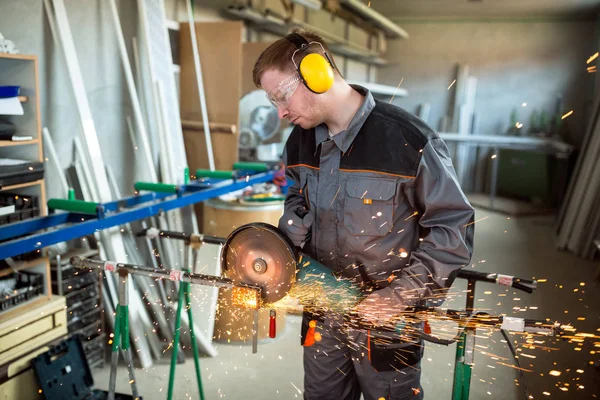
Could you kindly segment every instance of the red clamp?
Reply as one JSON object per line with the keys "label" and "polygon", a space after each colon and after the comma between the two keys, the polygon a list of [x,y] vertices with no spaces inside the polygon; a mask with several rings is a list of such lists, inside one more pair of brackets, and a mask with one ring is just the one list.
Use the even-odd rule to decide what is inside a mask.
{"label": "red clamp", "polygon": [[269,333],[269,337],[271,338],[275,338],[276,336],[276,311],[274,310],[270,310],[270,314]]}

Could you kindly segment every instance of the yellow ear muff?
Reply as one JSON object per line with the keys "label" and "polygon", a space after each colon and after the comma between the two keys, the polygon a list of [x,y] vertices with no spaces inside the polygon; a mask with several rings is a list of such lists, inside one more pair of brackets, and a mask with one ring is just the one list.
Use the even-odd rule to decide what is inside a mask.
{"label": "yellow ear muff", "polygon": [[316,93],[323,93],[330,89],[334,81],[334,75],[333,70],[328,60],[320,54],[312,53],[305,56],[300,62],[299,71],[309,89]]}

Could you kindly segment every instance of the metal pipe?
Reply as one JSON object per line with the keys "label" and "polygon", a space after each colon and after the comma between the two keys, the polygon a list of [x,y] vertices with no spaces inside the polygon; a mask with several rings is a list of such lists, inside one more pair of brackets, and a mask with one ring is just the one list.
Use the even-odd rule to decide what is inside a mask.
{"label": "metal pipe", "polygon": [[262,287],[240,282],[235,282],[230,279],[208,275],[192,273],[175,270],[164,270],[130,264],[118,263],[110,261],[102,261],[90,259],[86,259],[76,256],[69,260],[73,266],[83,269],[97,269],[116,272],[125,271],[131,274],[136,274],[155,278],[172,280],[207,286],[226,288],[231,288],[235,287],[251,289],[260,292]]}
{"label": "metal pipe", "polygon": [[[220,123],[214,122],[210,122],[209,125],[210,129],[214,132],[234,134],[238,133],[237,132],[237,126],[234,124]],[[204,130],[204,123],[202,122],[186,120],[182,120],[182,128],[190,130]]]}
{"label": "metal pipe", "polygon": [[131,66],[127,52],[119,17],[116,6],[115,0],[109,1],[115,31],[123,69],[130,98],[133,109],[136,126],[139,131],[142,142],[144,155],[146,159],[148,166],[147,172],[150,174],[150,178],[153,182],[158,180],[154,165],[147,133],[136,88]]}
{"label": "metal pipe", "polygon": [[199,96],[203,122],[209,167],[211,171],[215,169],[213,150],[211,138],[210,127],[208,119],[208,113],[206,103],[206,97],[204,87],[201,67],[197,43],[196,39],[195,26],[193,11],[191,4],[191,0],[186,0],[186,4],[193,55],[198,92]]}
{"label": "metal pipe", "polygon": [[68,197],[69,186],[68,185],[61,167],[58,156],[56,152],[52,138],[49,131],[47,127],[44,127],[42,131],[43,135],[44,147],[45,152],[46,150],[48,161],[52,163],[56,169],[58,173],[58,177],[60,182],[63,193],[64,198]]}
{"label": "metal pipe", "polygon": [[321,1],[317,0],[292,0],[293,3],[304,6],[313,10],[318,11],[322,9],[322,5]]}

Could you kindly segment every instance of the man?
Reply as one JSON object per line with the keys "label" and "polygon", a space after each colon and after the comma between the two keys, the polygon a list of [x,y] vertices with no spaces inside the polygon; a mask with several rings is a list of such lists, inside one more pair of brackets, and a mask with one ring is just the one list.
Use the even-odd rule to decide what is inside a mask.
{"label": "man", "polygon": [[445,144],[425,123],[400,108],[375,100],[366,88],[346,83],[336,67],[324,41],[312,32],[297,31],[274,43],[261,54],[253,68],[254,83],[266,91],[268,97],[278,109],[279,116],[296,125],[286,144],[284,156],[287,177],[294,182],[289,191],[279,226],[297,246],[339,275],[357,281],[368,296],[352,311],[373,325],[372,331],[347,329],[335,315],[326,314],[323,318],[305,313],[303,334],[310,320],[314,320],[321,339],[304,348],[305,399],[359,399],[362,392],[365,399],[423,399],[420,383],[420,362],[423,353],[422,342],[406,340],[377,329],[387,324],[407,307],[431,298],[443,298],[454,279],[456,271],[469,263],[472,253],[474,212],[460,188]]}

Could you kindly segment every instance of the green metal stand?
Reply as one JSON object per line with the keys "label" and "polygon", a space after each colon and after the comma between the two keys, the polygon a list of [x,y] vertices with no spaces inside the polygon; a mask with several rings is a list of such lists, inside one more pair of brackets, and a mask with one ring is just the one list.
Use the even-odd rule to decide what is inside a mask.
{"label": "green metal stand", "polygon": [[111,365],[109,384],[108,400],[115,400],[116,377],[118,364],[119,349],[122,353],[127,366],[132,393],[134,399],[139,399],[138,391],[134,373],[133,364],[130,348],[128,313],[128,290],[127,290],[129,274],[126,272],[119,272],[119,304],[117,304],[114,328],[114,334],[112,346]]}
{"label": "green metal stand", "polygon": [[[179,288],[178,303],[175,325],[174,339],[170,370],[168,393],[167,400],[172,400],[175,378],[175,374],[177,362],[177,349],[179,345],[181,325],[181,316],[185,300],[185,305],[188,315],[190,332],[195,369],[199,392],[201,400],[205,400],[202,384],[198,350],[194,331],[193,314],[191,306],[191,283],[182,281]],[[193,246],[193,266],[197,264],[199,246]],[[191,246],[187,246],[186,248],[184,265],[188,266],[189,251]],[[183,273],[190,273],[189,268],[184,268]]]}
{"label": "green metal stand", "polygon": [[[472,371],[474,361],[475,329],[471,328],[467,326],[461,334],[457,344],[455,360],[454,377],[452,395],[452,400],[468,400],[470,393],[470,387]],[[468,280],[467,292],[466,311],[471,314],[474,310],[475,280]]]}
{"label": "green metal stand", "polygon": [[452,400],[465,400],[469,399],[471,374],[473,365],[465,363],[466,335],[463,331],[457,344],[454,373],[454,379],[452,396]]}

